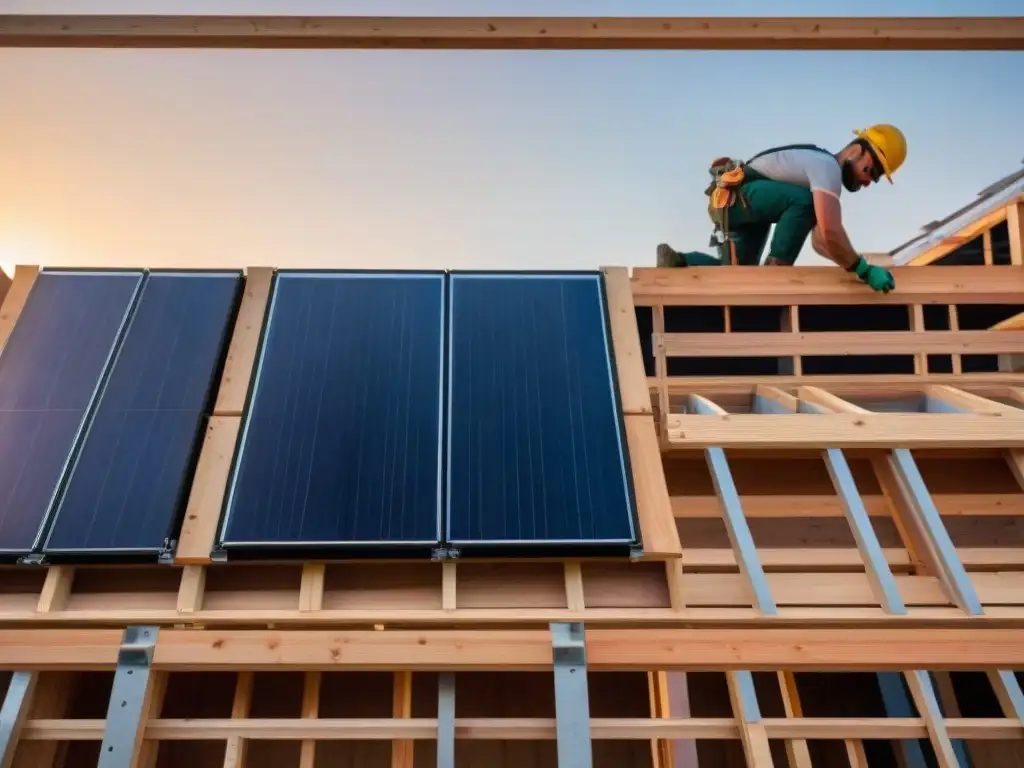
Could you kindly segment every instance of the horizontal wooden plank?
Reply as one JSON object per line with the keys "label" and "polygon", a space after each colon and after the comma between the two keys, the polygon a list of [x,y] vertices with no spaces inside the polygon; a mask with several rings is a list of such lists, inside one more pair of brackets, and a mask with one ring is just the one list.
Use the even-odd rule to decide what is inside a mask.
{"label": "horizontal wooden plank", "polygon": [[[805,573],[768,573],[767,579],[772,596],[778,605],[799,606],[866,606],[879,605],[866,573],[822,573],[812,575]],[[719,574],[687,574],[683,575],[683,593],[687,605],[695,607],[728,606],[751,606],[752,595],[746,578],[739,573]],[[907,605],[941,606],[950,604],[938,580],[934,577],[901,575],[897,579],[897,584]],[[1015,599],[1009,592],[1011,585],[1024,586],[1024,574],[1005,574],[1008,578],[999,584],[986,582],[990,595],[998,598],[992,602],[1024,601],[1024,596]],[[990,577],[1003,574],[984,574]],[[984,603],[987,597],[979,595]]]}
{"label": "horizontal wooden plank", "polygon": [[[749,518],[840,517],[845,514],[838,496],[834,495],[742,495],[741,502],[745,516]],[[975,494],[933,494],[932,497],[941,515],[954,516],[1024,516],[1024,493],[979,493]],[[676,518],[720,518],[722,513],[718,497],[709,495],[671,496],[673,513]],[[869,515],[887,517],[891,514],[884,495],[862,495],[862,500]]]}
{"label": "horizontal wooden plank", "polygon": [[750,357],[836,355],[856,355],[877,356],[921,354],[996,354],[1024,352],[1024,331],[995,332],[985,331],[915,331],[768,333],[759,332],[721,333],[677,333],[653,334],[654,346],[663,345],[668,357]]}
{"label": "horizontal wooden plank", "polygon": [[826,414],[734,414],[725,416],[685,414],[673,414],[668,417],[668,439],[671,446],[682,448],[760,448],[769,449],[802,448],[969,448],[992,447],[1004,448],[1024,446],[1024,432],[1014,419],[988,415],[905,413],[830,413]]}
{"label": "horizontal wooden plank", "polygon": [[[231,737],[243,737],[249,740],[380,740],[397,739],[436,740],[438,721],[432,718],[308,718],[241,718],[151,719],[146,723],[145,739],[163,741],[222,740]],[[926,727],[921,718],[818,718],[798,717],[761,719],[769,739],[912,739],[928,737]],[[686,739],[740,739],[737,723],[731,718],[590,718],[590,737],[595,740]],[[455,738],[462,740],[555,740],[557,735],[555,718],[455,718]],[[100,741],[107,721],[100,719],[31,719],[24,724],[19,738],[34,741]],[[1024,739],[1019,721],[1007,718],[947,718],[944,722],[951,738],[990,739]]]}
{"label": "horizontal wooden plank", "polygon": [[[921,394],[929,384],[951,385],[988,397],[1005,395],[1010,388],[1024,386],[1024,372],[998,372],[992,373],[942,374],[885,374],[751,377],[747,376],[723,377],[701,376],[669,376],[665,378],[670,397],[694,393],[703,395],[714,401],[720,395],[737,396],[752,395],[757,386],[767,384],[786,390],[802,386],[817,386],[840,396],[875,398],[881,399]],[[648,390],[653,393],[658,389],[657,376],[647,376]]]}
{"label": "horizontal wooden plank", "polygon": [[604,17],[392,17],[209,15],[6,15],[0,16],[0,45],[28,47],[333,48],[447,49],[590,49],[841,50],[1024,50],[1024,21],[1019,17],[661,17],[630,18]]}
{"label": "horizontal wooden plank", "polygon": [[[586,633],[588,667],[596,671],[633,670],[823,670],[984,669],[1024,667],[1023,630],[975,626],[962,629],[904,628],[812,628],[590,629]],[[389,630],[383,631],[161,629],[153,656],[153,668],[164,671],[271,670],[547,670],[552,668],[551,636],[547,630],[513,630],[498,632],[475,630]],[[0,633],[0,669],[112,669],[116,662],[120,630],[10,630]]]}
{"label": "horizontal wooden plank", "polygon": [[[816,579],[818,570],[864,570],[863,555],[855,548],[772,548],[758,547],[758,556],[765,571],[778,570],[798,571],[809,583]],[[958,547],[957,554],[967,569],[1024,569],[1024,549],[1013,547]],[[733,549],[717,548],[684,548],[681,562],[686,570],[738,568]],[[894,570],[908,570],[912,564],[908,551],[902,548],[884,548],[883,553],[890,568]],[[994,602],[999,603],[1003,595],[992,592]],[[1024,595],[1019,599],[1024,603]]]}
{"label": "horizontal wooden plank", "polygon": [[757,305],[772,306],[818,304],[927,304],[1018,303],[1024,301],[1024,275],[1021,270],[1008,266],[959,266],[893,267],[897,290],[887,294],[876,294],[853,275],[837,268],[821,267],[790,267],[770,270],[762,267],[635,268],[631,274],[635,305],[699,305],[722,306]]}

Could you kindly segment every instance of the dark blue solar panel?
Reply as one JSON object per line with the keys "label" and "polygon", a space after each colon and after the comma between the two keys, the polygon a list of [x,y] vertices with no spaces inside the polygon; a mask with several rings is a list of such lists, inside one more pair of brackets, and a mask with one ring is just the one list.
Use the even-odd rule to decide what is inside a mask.
{"label": "dark blue solar panel", "polygon": [[573,549],[628,547],[635,537],[631,485],[625,459],[619,408],[614,386],[601,278],[596,274],[454,274],[450,277],[448,488],[447,539],[454,548],[503,548],[513,551],[569,545]]}
{"label": "dark blue solar panel", "polygon": [[268,322],[222,532],[223,547],[229,551],[271,546],[279,549],[383,545],[430,547],[439,540],[441,471],[440,467],[444,278],[443,274],[318,272],[277,274]]}
{"label": "dark blue solar panel", "polygon": [[182,510],[213,386],[221,368],[242,280],[240,273],[154,272],[148,277],[71,474],[44,549],[47,554],[74,553],[158,553],[165,550]]}
{"label": "dark blue solar panel", "polygon": [[0,552],[25,554],[33,548],[60,485],[73,448],[84,423],[142,278],[142,272],[43,272],[39,274],[19,318],[0,356]]}

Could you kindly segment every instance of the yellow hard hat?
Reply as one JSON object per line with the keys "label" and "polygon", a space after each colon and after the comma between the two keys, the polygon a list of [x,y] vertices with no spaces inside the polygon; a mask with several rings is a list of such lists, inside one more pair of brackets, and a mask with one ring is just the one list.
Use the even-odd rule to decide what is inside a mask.
{"label": "yellow hard hat", "polygon": [[891,124],[877,124],[865,130],[854,130],[855,135],[868,142],[881,164],[886,177],[892,184],[892,174],[904,163],[907,153],[907,143],[903,132]]}

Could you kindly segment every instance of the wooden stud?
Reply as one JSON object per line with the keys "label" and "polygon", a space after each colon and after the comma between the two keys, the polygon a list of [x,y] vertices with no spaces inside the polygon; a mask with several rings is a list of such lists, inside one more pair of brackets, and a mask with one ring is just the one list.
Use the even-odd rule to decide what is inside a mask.
{"label": "wooden stud", "polygon": [[645,558],[660,559],[677,558],[681,556],[682,549],[669,498],[661,456],[652,416],[631,414],[625,416],[626,435],[633,477],[640,532]]}
{"label": "wooden stud", "polygon": [[[405,671],[399,671],[394,673],[393,702],[393,718],[411,719],[412,711],[412,693],[413,677],[411,672]],[[392,744],[391,768],[413,768],[414,750],[414,743],[410,740],[396,740]]]}
{"label": "wooden stud", "polygon": [[177,612],[182,613],[194,613],[202,609],[205,587],[206,566],[188,565],[183,568],[181,583],[177,599]]}
{"label": "wooden stud", "polygon": [[[235,691],[232,708],[232,722],[244,722],[248,717],[251,705],[254,681],[254,674],[250,671],[240,671],[237,676]],[[223,768],[245,768],[247,741],[243,735],[231,734],[227,736],[224,764]]]}
{"label": "wooden stud", "polygon": [[274,270],[266,267],[249,267],[246,271],[245,288],[236,318],[234,331],[230,342],[213,412],[213,416],[242,416],[252,376],[265,314],[268,309],[268,303]]}
{"label": "wooden stud", "polygon": [[566,602],[568,611],[581,611],[585,610],[584,586],[583,584],[581,563],[574,561],[564,563],[564,572],[566,595]]}
{"label": "wooden stud", "polygon": [[444,562],[442,565],[442,609],[445,611],[454,611],[457,607],[457,564],[453,562]]}
{"label": "wooden stud", "polygon": [[[304,677],[304,685],[302,705],[302,717],[310,719],[318,718],[321,683],[321,672],[307,672]],[[300,748],[300,755],[299,768],[314,768],[316,759],[316,741],[312,739],[307,739],[302,741]],[[393,764],[393,768],[412,768],[411,757],[410,762],[397,765]]]}
{"label": "wooden stud", "polygon": [[70,596],[74,578],[74,566],[56,565],[48,569],[42,590],[35,610],[40,613],[47,613],[65,610]]}
{"label": "wooden stud", "polygon": [[192,485],[175,559],[178,564],[206,564],[211,562],[211,553],[215,544],[231,466],[239,431],[241,418],[232,416],[213,416],[209,421],[197,468]]}
{"label": "wooden stud", "polygon": [[653,412],[650,393],[647,384],[639,335],[628,272],[625,267],[611,267],[604,269],[611,337],[610,342],[614,351],[622,411],[627,414],[649,414]]}
{"label": "wooden stud", "polygon": [[[777,674],[780,686],[785,713],[787,718],[800,718],[804,717],[794,673],[788,671],[779,671]],[[790,768],[813,768],[808,747],[806,740],[788,740],[786,744],[787,754]]]}
{"label": "wooden stud", "polygon": [[299,610],[303,612],[321,611],[323,605],[325,570],[325,563],[304,563],[301,576],[299,602]]}

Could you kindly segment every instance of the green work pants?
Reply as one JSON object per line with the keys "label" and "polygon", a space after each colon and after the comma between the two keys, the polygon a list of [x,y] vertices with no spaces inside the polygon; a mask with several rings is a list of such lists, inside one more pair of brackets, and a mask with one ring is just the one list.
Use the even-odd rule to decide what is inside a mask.
{"label": "green work pants", "polygon": [[[760,178],[745,183],[741,188],[747,200],[745,206],[738,199],[729,210],[729,232],[735,246],[738,265],[759,265],[773,223],[775,227],[768,258],[773,262],[791,266],[795,262],[808,236],[816,225],[812,194],[808,188],[784,182]],[[720,259],[701,252],[684,253],[688,266],[720,265],[728,262],[728,241],[720,247]]]}

